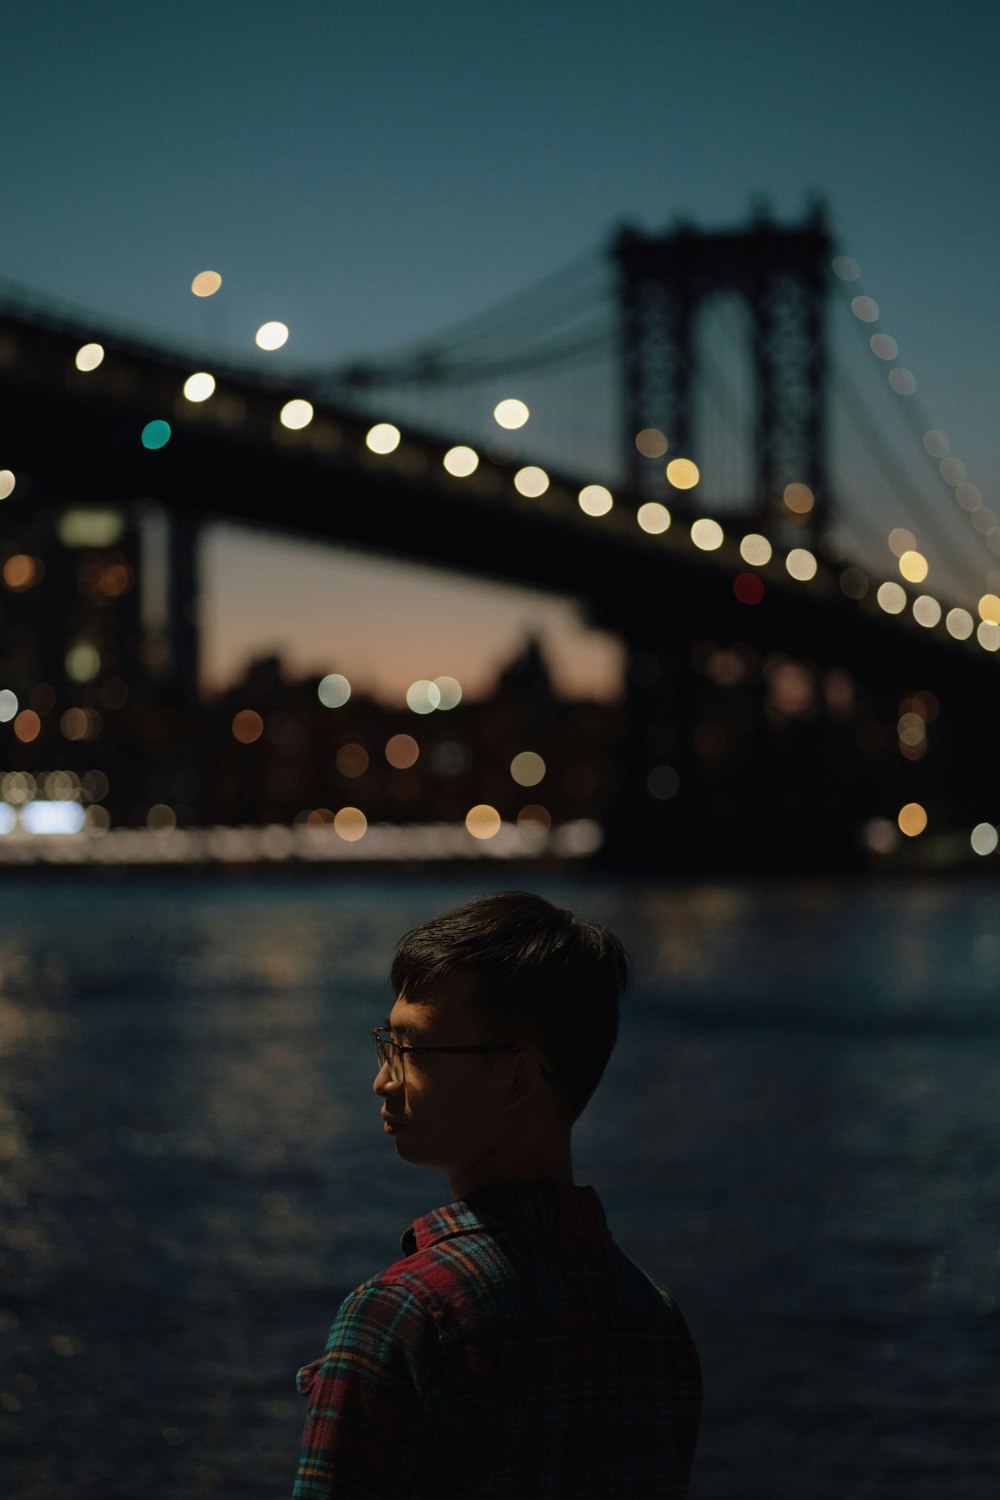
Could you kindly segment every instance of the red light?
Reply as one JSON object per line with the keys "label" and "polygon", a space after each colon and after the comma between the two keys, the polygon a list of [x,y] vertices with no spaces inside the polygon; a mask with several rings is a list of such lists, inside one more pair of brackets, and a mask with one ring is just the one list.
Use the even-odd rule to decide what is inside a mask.
{"label": "red light", "polygon": [[739,602],[748,605],[754,605],[760,602],[764,596],[765,590],[763,582],[758,575],[748,572],[743,572],[734,579],[733,586],[733,593]]}

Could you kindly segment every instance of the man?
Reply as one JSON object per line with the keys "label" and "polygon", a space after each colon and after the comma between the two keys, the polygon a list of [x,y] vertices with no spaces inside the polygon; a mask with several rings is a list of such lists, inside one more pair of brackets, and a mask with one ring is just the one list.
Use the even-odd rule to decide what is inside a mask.
{"label": "man", "polygon": [[617,1038],[619,998],[628,976],[629,960],[617,938],[534,895],[510,891],[473,900],[404,936],[390,970],[395,1002],[384,1026],[375,1029],[383,1126],[403,1160],[447,1172],[453,1202],[416,1220],[400,1241],[404,1257],[348,1295],[334,1322],[324,1356],[298,1372],[308,1411],[294,1496],[299,1500],[404,1500],[434,1496],[436,1500],[642,1500],[686,1496],[700,1417],[701,1375],[695,1347],[674,1299],[615,1246],[594,1188],[574,1185],[570,1131],[600,1081]]}

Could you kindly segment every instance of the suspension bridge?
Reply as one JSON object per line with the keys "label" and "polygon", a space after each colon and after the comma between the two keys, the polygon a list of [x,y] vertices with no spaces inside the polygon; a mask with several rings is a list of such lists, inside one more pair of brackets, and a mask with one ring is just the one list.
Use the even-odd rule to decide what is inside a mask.
{"label": "suspension bridge", "polygon": [[[853,260],[837,251],[820,207],[797,226],[777,226],[764,212],[736,230],[708,234],[685,224],[658,235],[630,229],[515,297],[401,351],[273,375],[218,354],[165,345],[14,292],[0,302],[0,488],[5,549],[4,670],[12,682],[43,674],[59,702],[80,694],[66,644],[89,627],[58,526],[76,514],[85,544],[100,549],[101,514],[124,517],[118,545],[138,557],[138,532],[151,504],[167,519],[166,637],[149,692],[191,702],[198,685],[197,558],[200,529],[219,518],[541,588],[579,600],[591,622],[619,635],[627,645],[626,740],[606,822],[605,857],[640,868],[677,869],[782,865],[849,868],[899,849],[944,865],[996,847],[996,673],[1000,640],[1000,525],[945,434],[935,427]],[[118,675],[149,679],[139,588],[99,602],[118,632]],[[27,588],[10,559],[45,557],[46,587]]]}

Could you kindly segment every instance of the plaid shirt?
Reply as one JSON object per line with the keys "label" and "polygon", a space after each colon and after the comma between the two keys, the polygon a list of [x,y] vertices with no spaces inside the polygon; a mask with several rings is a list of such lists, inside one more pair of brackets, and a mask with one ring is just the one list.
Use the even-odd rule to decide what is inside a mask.
{"label": "plaid shirt", "polygon": [[607,1500],[686,1496],[700,1417],[702,1376],[694,1343],[670,1293],[640,1270],[614,1243],[594,1188],[538,1179],[489,1186],[416,1220],[401,1239],[404,1258],[352,1291],[338,1311],[323,1357],[298,1371],[297,1386],[309,1403],[294,1500],[414,1500],[434,1496],[436,1500]]}

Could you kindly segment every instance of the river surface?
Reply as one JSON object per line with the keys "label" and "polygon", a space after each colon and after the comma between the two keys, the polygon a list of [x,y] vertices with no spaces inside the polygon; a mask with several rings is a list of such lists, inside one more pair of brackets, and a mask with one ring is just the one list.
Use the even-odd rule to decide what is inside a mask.
{"label": "river surface", "polygon": [[339,871],[312,881],[7,879],[0,889],[0,1490],[7,1500],[252,1500],[290,1495],[304,1414],[294,1372],[322,1352],[331,1318],[348,1290],[400,1256],[399,1236],[413,1218],[450,1199],[446,1177],[402,1162],[380,1125],[370,1028],[387,1013],[387,964],[397,937],[421,920],[483,890],[520,882],[616,930],[633,953],[637,972],[608,1074],[574,1132],[575,1179],[598,1190],[618,1244],[676,1295],[701,1352],[707,1396],[691,1500],[997,1500],[1000,1481],[1000,893],[997,883],[662,886],[476,869],[465,876]]}

